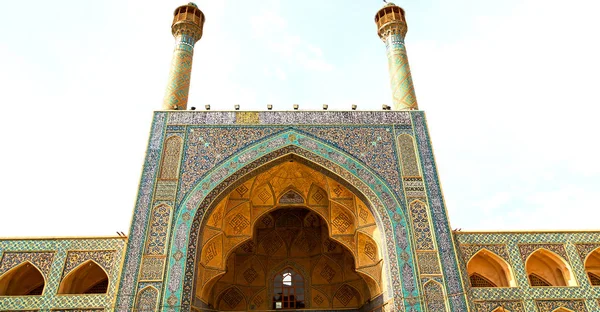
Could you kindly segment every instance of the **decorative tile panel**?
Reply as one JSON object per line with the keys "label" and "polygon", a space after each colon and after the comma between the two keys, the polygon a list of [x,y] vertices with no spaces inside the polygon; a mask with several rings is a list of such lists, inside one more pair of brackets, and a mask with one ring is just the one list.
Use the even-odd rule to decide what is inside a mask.
{"label": "decorative tile panel", "polygon": [[566,251],[563,244],[522,244],[518,246],[524,263],[530,255],[537,250],[542,248],[553,252],[562,257],[567,263],[569,260],[568,256],[566,255]]}
{"label": "decorative tile panel", "polygon": [[81,264],[89,260],[92,260],[102,267],[109,275],[115,267],[116,251],[112,250],[110,251],[68,251],[66,259],[65,267],[62,274],[63,278],[68,274],[75,268]]}
{"label": "decorative tile panel", "polygon": [[536,305],[539,312],[552,312],[559,308],[566,308],[575,312],[586,312],[588,311],[585,304],[584,300],[536,300]]}
{"label": "decorative tile panel", "polygon": [[54,252],[4,252],[2,256],[0,267],[0,275],[4,274],[4,273],[22,263],[27,261],[31,263],[37,267],[43,275],[47,276],[50,270],[54,257]]}
{"label": "decorative tile panel", "polygon": [[491,311],[499,312],[503,311],[494,311],[500,307],[506,309],[506,312],[525,312],[525,310],[522,301],[476,301],[475,304],[475,312],[493,312]]}
{"label": "decorative tile panel", "polygon": [[422,202],[417,200],[410,203],[409,208],[413,226],[415,240],[416,250],[434,250],[435,248],[433,242],[427,209],[427,206]]}

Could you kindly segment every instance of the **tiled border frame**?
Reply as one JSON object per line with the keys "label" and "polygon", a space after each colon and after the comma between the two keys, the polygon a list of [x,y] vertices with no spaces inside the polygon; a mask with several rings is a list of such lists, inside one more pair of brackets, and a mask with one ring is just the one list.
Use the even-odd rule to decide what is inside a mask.
{"label": "tiled border frame", "polygon": [[[187,258],[187,265],[194,265],[196,261],[190,261],[190,256],[186,254],[190,244],[189,239],[192,222],[191,216],[195,214],[199,203],[202,208],[198,210],[200,217],[204,214],[207,207],[200,203],[215,188],[219,194],[223,187],[218,185],[225,179],[231,176],[247,164],[238,162],[239,157],[244,157],[245,153],[254,153],[253,159],[259,160],[258,166],[270,162],[269,154],[287,146],[292,146],[303,151],[302,145],[309,144],[312,150],[318,153],[313,155],[327,159],[333,153],[343,153],[330,146],[325,145],[306,136],[299,132],[290,130],[286,131],[241,152],[216,168],[198,184],[196,188],[188,195],[180,207],[175,225],[176,233],[172,239],[171,250],[169,260],[169,269],[166,280],[167,286],[163,294],[163,299],[169,301],[168,306],[176,307],[181,304],[185,306],[186,302],[180,303],[178,298],[182,298],[184,285],[183,280],[183,270],[188,277],[189,275],[185,260]],[[397,215],[394,225],[394,237],[403,237],[408,242],[402,250],[393,240],[388,248],[395,248],[395,253],[389,253],[391,272],[399,272],[399,274],[392,274],[392,280],[400,275],[408,278],[402,278],[402,292],[399,288],[391,290],[398,304],[405,298],[418,296],[417,290],[414,286],[416,281],[410,242],[405,218],[403,208],[391,197],[392,191],[378,177],[368,178],[379,186],[372,190],[380,199],[382,195],[387,194],[381,202],[386,204],[387,214]],[[352,168],[363,168],[363,172],[366,173],[370,171],[357,161],[351,160],[350,155],[345,155],[344,159],[351,163]],[[385,220],[391,217],[380,211],[373,211],[373,214],[378,216]],[[393,281],[393,287],[399,287],[400,282]],[[386,232],[390,230],[385,221],[383,221]],[[401,254],[407,255],[404,259],[396,256]],[[179,252],[178,260],[172,257]],[[418,303],[413,308],[420,311]],[[311,154],[313,153],[304,149],[304,153]],[[393,268],[396,263],[401,269]],[[184,295],[182,300],[187,300]],[[355,179],[355,183],[361,180]],[[402,309],[398,305],[396,309]],[[210,202],[214,199],[210,197]],[[281,154],[276,157],[285,155]]]}

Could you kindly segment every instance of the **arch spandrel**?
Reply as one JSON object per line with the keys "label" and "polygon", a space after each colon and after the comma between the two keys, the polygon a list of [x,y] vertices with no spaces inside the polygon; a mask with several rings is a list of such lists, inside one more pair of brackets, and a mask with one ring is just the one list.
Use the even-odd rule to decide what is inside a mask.
{"label": "arch spandrel", "polygon": [[[199,228],[206,212],[213,212],[209,204],[218,201],[224,190],[240,186],[236,182],[240,177],[253,172],[262,171],[265,164],[275,165],[288,155],[295,155],[304,162],[317,167],[329,176],[340,180],[345,186],[361,195],[364,202],[369,202],[369,209],[374,213],[384,241],[386,271],[400,273],[391,276],[384,293],[384,297],[395,296],[395,304],[398,309],[402,309],[403,304],[409,304],[418,309],[419,303],[404,301],[402,297],[417,296],[416,275],[404,210],[394,198],[390,187],[361,163],[345,153],[296,132],[279,133],[274,139],[262,141],[240,152],[236,156],[224,161],[200,182],[185,197],[177,214],[175,225],[178,230],[172,241],[164,293],[164,299],[172,305],[191,303],[191,288],[183,285],[193,285],[194,274],[189,274],[195,269],[186,263],[194,263]],[[403,251],[409,256],[401,259],[396,256]],[[343,162],[333,162],[328,159],[332,157]],[[310,151],[302,147],[310,144]],[[178,235],[185,232],[188,235]],[[187,250],[181,246],[188,246]]]}

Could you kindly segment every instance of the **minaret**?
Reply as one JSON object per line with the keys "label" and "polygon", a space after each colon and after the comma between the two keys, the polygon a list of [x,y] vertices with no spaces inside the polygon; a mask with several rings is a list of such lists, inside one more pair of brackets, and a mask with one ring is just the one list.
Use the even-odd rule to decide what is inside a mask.
{"label": "minaret", "polygon": [[404,41],[407,30],[407,24],[405,18],[405,11],[401,8],[392,3],[387,3],[383,8],[378,11],[375,17],[375,21],[378,28],[378,35],[383,40],[386,45],[387,57],[393,97],[393,110],[416,110],[418,107],[410,70]]}
{"label": "minaret", "polygon": [[203,26],[205,20],[205,16],[195,4],[191,2],[186,5],[182,5],[175,10],[172,26],[172,33],[175,38],[175,46],[172,59],[170,73],[162,108],[165,110],[185,110],[187,105],[191,74],[194,45],[202,36]]}

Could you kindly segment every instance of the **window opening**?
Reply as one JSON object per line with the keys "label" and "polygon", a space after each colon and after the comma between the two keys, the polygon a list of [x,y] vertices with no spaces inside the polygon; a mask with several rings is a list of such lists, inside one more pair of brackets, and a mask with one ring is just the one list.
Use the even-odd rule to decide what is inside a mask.
{"label": "window opening", "polygon": [[272,309],[288,309],[303,308],[305,307],[304,298],[304,280],[302,276],[290,268],[288,268],[276,275],[273,281],[273,300]]}
{"label": "window opening", "polygon": [[475,273],[470,276],[470,282],[472,287],[497,287],[497,285],[493,283],[493,282],[482,276],[479,274]]}
{"label": "window opening", "polygon": [[531,286],[552,286],[550,283],[541,277],[533,273],[529,275],[529,278]]}

